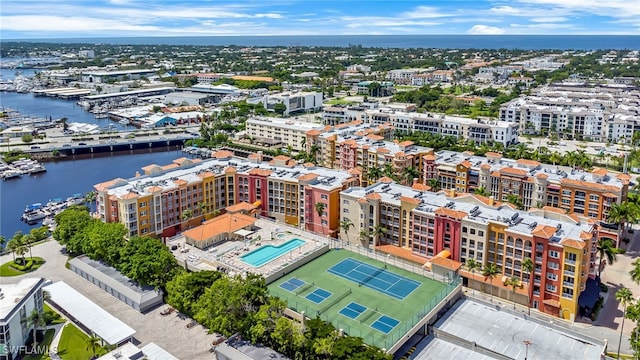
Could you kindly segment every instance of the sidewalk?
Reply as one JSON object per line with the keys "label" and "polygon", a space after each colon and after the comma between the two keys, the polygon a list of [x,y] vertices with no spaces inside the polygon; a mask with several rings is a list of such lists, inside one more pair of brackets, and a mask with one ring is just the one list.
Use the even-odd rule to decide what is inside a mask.
{"label": "sidewalk", "polygon": [[55,329],[56,332],[54,338],[53,338],[49,348],[49,357],[53,360],[61,360],[60,356],[57,354],[58,346],[61,337],[62,331],[67,324],[69,324],[69,323],[68,319],[65,323],[53,325],[54,326],[50,326],[46,329]]}

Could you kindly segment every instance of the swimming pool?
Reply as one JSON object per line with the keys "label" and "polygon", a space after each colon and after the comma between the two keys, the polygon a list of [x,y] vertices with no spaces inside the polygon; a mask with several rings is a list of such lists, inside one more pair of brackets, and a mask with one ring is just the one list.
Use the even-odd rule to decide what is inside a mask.
{"label": "swimming pool", "polygon": [[248,253],[241,256],[240,259],[251,266],[259,267],[288,252],[307,243],[303,240],[296,238],[278,246],[268,245],[263,246]]}

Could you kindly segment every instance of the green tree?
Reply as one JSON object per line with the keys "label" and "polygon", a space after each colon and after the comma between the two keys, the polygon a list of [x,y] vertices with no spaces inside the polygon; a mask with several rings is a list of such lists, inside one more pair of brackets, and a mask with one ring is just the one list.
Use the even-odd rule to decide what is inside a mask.
{"label": "green tree", "polygon": [[345,235],[347,238],[347,244],[349,244],[349,240],[348,233],[350,229],[354,227],[354,225],[350,219],[348,218],[343,219],[345,220],[340,221],[340,226],[341,230],[343,230]]}
{"label": "green tree", "polygon": [[491,302],[493,298],[493,287],[492,283],[494,279],[498,276],[499,272],[499,271],[496,265],[492,263],[489,263],[484,267],[482,271],[482,275],[484,276],[485,280],[489,279],[491,288],[490,287],[491,295]]}
{"label": "green tree", "polygon": [[25,318],[27,328],[33,327],[32,339],[33,341],[33,353],[37,352],[36,351],[37,345],[37,330],[42,327],[46,326],[46,323],[44,313],[37,309],[33,309],[31,313]]}
{"label": "green tree", "polygon": [[483,196],[488,197],[491,195],[489,191],[483,186],[480,187],[474,190],[474,192],[475,194]]}
{"label": "green tree", "polygon": [[182,211],[181,216],[182,221],[187,223],[187,226],[184,227],[186,228],[190,226],[190,221],[193,217],[193,210],[189,209],[186,209]]}
{"label": "green tree", "polygon": [[215,271],[204,271],[192,272],[180,271],[166,284],[167,296],[167,302],[179,311],[193,317],[198,310],[197,305],[200,298],[209,287],[222,277],[222,273]]}
{"label": "green tree", "polygon": [[515,301],[516,288],[521,287],[522,287],[522,284],[520,278],[516,276],[512,276],[512,277],[508,279],[505,281],[505,285],[513,287],[512,288],[512,299],[514,310],[515,312],[516,308],[516,299]]}
{"label": "green tree", "polygon": [[533,287],[533,283],[531,275],[535,266],[531,258],[528,257],[523,260],[522,265],[522,271],[526,273],[527,275],[526,280],[528,288],[527,289],[527,303],[528,313],[530,316],[530,312],[531,306],[530,308],[531,300],[531,294]]}
{"label": "green tree", "polygon": [[636,259],[632,264],[633,265],[633,269],[628,273],[630,274],[632,279],[636,284],[640,285],[640,259]]}
{"label": "green tree", "polygon": [[440,190],[441,189],[441,185],[439,179],[437,178],[432,178],[434,179],[429,179],[427,183],[431,187],[431,191],[436,192]]}
{"label": "green tree", "polygon": [[102,339],[94,334],[90,335],[92,336],[86,338],[85,340],[86,350],[91,350],[93,355],[94,358],[96,355],[97,350],[100,349]]}
{"label": "green tree", "polygon": [[562,160],[562,155],[558,152],[555,151],[551,153],[549,157],[549,161],[551,161],[553,165],[554,166]]}
{"label": "green tree", "polygon": [[23,143],[31,143],[33,140],[33,136],[29,134],[26,134],[22,136],[21,139]]}
{"label": "green tree", "polygon": [[388,230],[387,228],[381,225],[377,225],[374,229],[373,231],[374,241],[374,248],[380,244],[380,237],[386,234]]}
{"label": "green tree", "polygon": [[274,104],[273,108],[274,112],[282,116],[283,116],[287,109],[287,107],[284,103],[280,102]]}
{"label": "green tree", "polygon": [[369,168],[367,172],[367,177],[370,185],[376,182],[383,175],[383,171],[379,168],[374,166]]}
{"label": "green tree", "polygon": [[633,300],[633,295],[628,288],[623,287],[617,291],[615,295],[616,300],[623,306],[623,318],[622,320],[620,334],[618,347],[617,356],[616,358],[619,359],[620,357],[620,351],[622,339],[624,323],[625,316],[627,312],[627,307]]}
{"label": "green tree", "polygon": [[145,285],[150,285],[164,290],[166,284],[173,276],[178,265],[175,258],[168,248],[159,241],[148,237],[143,237],[133,236],[126,244],[122,252],[122,260],[118,269],[131,279]]}
{"label": "green tree", "polygon": [[[482,264],[473,258],[466,260],[465,266],[467,270],[471,272],[474,283],[475,281],[475,273],[476,271],[481,269],[482,268]],[[474,297],[475,297],[475,288],[472,288]]]}
{"label": "green tree", "polygon": [[598,277],[601,277],[601,273],[603,268],[603,264],[605,257],[609,265],[613,264],[617,258],[618,250],[615,246],[613,240],[606,238],[599,238],[597,244],[597,251],[599,255],[599,260]]}
{"label": "green tree", "polygon": [[359,234],[359,239],[361,242],[365,242],[366,241],[367,243],[367,245],[370,238],[370,235],[366,230],[362,229]]}
{"label": "green tree", "polygon": [[87,207],[81,206],[71,206],[55,216],[55,220],[57,225],[53,233],[54,239],[66,247],[67,251],[73,254],[78,254],[82,253],[83,243],[83,231],[92,220]]}
{"label": "green tree", "polygon": [[315,209],[320,221],[323,235],[324,233],[324,225],[322,221],[322,219],[326,206],[326,204],[321,202],[316,202],[315,205]]}
{"label": "green tree", "polygon": [[403,169],[403,177],[405,180],[405,184],[409,186],[411,186],[413,182],[414,179],[420,179],[420,175],[419,170],[412,166],[409,166]]}
{"label": "green tree", "polygon": [[524,206],[521,197],[515,194],[508,194],[507,197],[507,202],[508,202],[513,205],[517,207],[516,208],[520,210],[524,209]]}

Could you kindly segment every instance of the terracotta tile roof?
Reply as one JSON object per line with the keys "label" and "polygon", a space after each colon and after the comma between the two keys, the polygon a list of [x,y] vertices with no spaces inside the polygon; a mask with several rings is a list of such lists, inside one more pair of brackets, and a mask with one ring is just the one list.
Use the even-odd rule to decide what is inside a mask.
{"label": "terracotta tile roof", "polygon": [[314,179],[318,177],[318,175],[313,173],[310,173],[306,174],[299,176],[298,180],[303,181],[308,181]]}
{"label": "terracotta tile roof", "polygon": [[435,214],[441,216],[445,216],[456,219],[460,220],[469,215],[465,212],[441,207],[435,211]]}
{"label": "terracotta tile roof", "polygon": [[223,159],[233,157],[234,154],[232,152],[225,150],[221,150],[214,153],[212,153],[211,157],[214,158],[219,159]]}
{"label": "terracotta tile roof", "polygon": [[214,177],[216,175],[212,172],[210,171],[206,171],[197,175],[197,176],[202,179],[210,177]]}
{"label": "terracotta tile roof", "polygon": [[231,214],[227,213],[214,218],[205,222],[201,225],[183,232],[183,235],[195,241],[204,241],[216,236],[223,234],[229,234],[239,230],[253,225],[257,219],[250,216],[238,213]]}
{"label": "terracotta tile roof", "polygon": [[373,193],[366,195],[365,198],[373,200],[379,200],[381,199],[381,195],[377,193]]}
{"label": "terracotta tile roof", "polygon": [[596,183],[594,182],[589,182],[580,180],[576,180],[567,178],[559,179],[562,186],[570,185],[575,186],[581,186],[579,187],[594,189],[602,191],[611,192],[616,192],[620,189],[615,186]]}
{"label": "terracotta tile roof", "polygon": [[588,240],[592,238],[592,234],[588,232],[584,231],[581,231],[580,236],[581,239],[584,240]]}
{"label": "terracotta tile roof", "polygon": [[190,162],[190,159],[185,158],[187,157],[183,157],[178,159],[173,160],[173,162],[181,166],[185,163]]}
{"label": "terracotta tile roof", "polygon": [[402,151],[400,151],[396,153],[393,155],[396,157],[404,157],[406,154]]}
{"label": "terracotta tile roof", "polygon": [[458,270],[462,267],[462,263],[459,262],[452,259],[438,256],[434,257],[430,260],[431,264],[453,270]]}
{"label": "terracotta tile roof", "polygon": [[414,142],[412,141],[406,140],[408,141],[404,141],[397,144],[401,147],[406,147],[410,146],[414,144]]}
{"label": "terracotta tile roof", "polygon": [[461,153],[465,155],[471,156],[475,155],[475,153],[471,151],[468,150],[463,152]]}
{"label": "terracotta tile roof", "polygon": [[316,129],[312,129],[305,132],[305,135],[310,136],[317,136],[321,134],[321,131]]}
{"label": "terracotta tile roof", "polygon": [[429,161],[437,160],[436,159],[436,157],[434,155],[430,154],[426,155],[423,158]]}
{"label": "terracotta tile roof", "polygon": [[604,197],[613,198],[617,198],[618,196],[618,195],[608,192],[603,194]]}
{"label": "terracotta tile roof", "polygon": [[566,246],[577,249],[581,249],[585,248],[586,244],[584,241],[577,240],[573,239],[565,238],[560,241],[560,245]]}
{"label": "terracotta tile roof", "polygon": [[230,167],[225,168],[225,173],[234,173],[236,172],[236,168],[232,166],[228,166]]}
{"label": "terracotta tile roof", "polygon": [[163,191],[163,188],[156,186],[152,186],[146,189],[146,190],[151,193],[159,192]]}
{"label": "terracotta tile roof", "polygon": [[287,161],[291,159],[291,158],[285,155],[279,155],[275,157],[274,156],[273,160],[280,160]]}
{"label": "terracotta tile roof", "polygon": [[315,164],[311,162],[306,162],[308,163],[304,163],[303,166],[307,168],[312,168],[316,166]]}
{"label": "terracotta tile roof", "polygon": [[251,169],[248,173],[250,175],[254,175],[266,177],[270,175],[272,172],[271,170],[255,168]]}
{"label": "terracotta tile roof", "polygon": [[174,183],[179,186],[187,185],[189,183],[186,180],[182,179],[181,179],[174,180]]}
{"label": "terracotta tile roof", "polygon": [[536,178],[547,179],[548,177],[549,176],[544,173],[539,173],[535,175]]}
{"label": "terracotta tile roof", "polygon": [[253,210],[257,208],[256,204],[252,204],[247,202],[242,202],[226,207],[225,210],[229,213],[235,213],[243,210],[248,212]]}
{"label": "terracotta tile roof", "polygon": [[461,165],[465,167],[466,168],[471,168],[472,164],[469,161],[465,160],[466,161],[462,161],[459,165]]}
{"label": "terracotta tile roof", "polygon": [[393,245],[381,245],[376,247],[376,250],[402,258],[421,265],[425,264],[427,261],[427,259],[414,254],[413,254],[411,250],[403,248]]}
{"label": "terracotta tile roof", "polygon": [[416,204],[416,205],[421,203],[420,199],[410,197],[402,196],[401,195],[400,200],[403,202],[411,203],[412,204]]}
{"label": "terracotta tile roof", "polygon": [[615,176],[624,184],[627,186],[631,179],[631,176],[627,174],[619,174]]}
{"label": "terracotta tile roof", "polygon": [[247,156],[248,159],[252,159],[253,160],[258,159],[259,155],[259,154],[254,153]]}
{"label": "terracotta tile roof", "polygon": [[606,169],[602,168],[595,168],[591,173],[597,176],[605,177],[608,173],[608,172]]}
{"label": "terracotta tile roof", "polygon": [[539,162],[534,160],[524,159],[518,159],[516,162],[516,163],[529,166],[539,166],[542,164]]}
{"label": "terracotta tile roof", "polygon": [[486,164],[483,164],[479,167],[482,169],[490,169],[491,167],[491,165],[484,163]]}
{"label": "terracotta tile roof", "polygon": [[152,164],[145,166],[141,168],[145,173],[157,168],[160,168],[160,166],[156,164]]}
{"label": "terracotta tile roof", "polygon": [[553,307],[560,308],[560,304],[558,300],[548,299],[546,299],[542,301],[545,304]]}
{"label": "terracotta tile roof", "polygon": [[191,160],[191,163],[200,163],[204,160],[200,158],[194,158],[189,160]]}
{"label": "terracotta tile roof", "polygon": [[382,136],[372,134],[368,134],[366,137],[374,141],[377,141],[384,140],[384,137]]}
{"label": "terracotta tile roof", "polygon": [[486,152],[485,155],[485,157],[502,157],[503,154],[502,153],[492,152]]}
{"label": "terracotta tile roof", "polygon": [[525,176],[529,173],[525,170],[521,169],[506,167],[501,169],[500,168],[500,173],[505,173],[503,174],[512,175]]}
{"label": "terracotta tile roof", "polygon": [[352,175],[360,175],[362,174],[362,170],[358,168],[354,168],[347,170],[347,172]]}
{"label": "terracotta tile roof", "polygon": [[385,148],[378,148],[376,151],[377,153],[386,154],[390,152],[390,150]]}
{"label": "terracotta tile roof", "polygon": [[120,198],[123,199],[127,200],[131,199],[135,199],[139,197],[138,195],[132,192],[130,192],[126,194],[121,196]]}
{"label": "terracotta tile roof", "polygon": [[413,184],[412,184],[411,188],[420,191],[429,191],[431,188],[431,186],[423,184],[417,183]]}
{"label": "terracotta tile roof", "polygon": [[362,197],[363,198],[358,198],[357,202],[358,201],[360,203],[366,203],[368,202],[366,198]]}
{"label": "terracotta tile roof", "polygon": [[394,180],[389,177],[386,176],[382,176],[384,177],[379,178],[377,182],[380,183],[394,183]]}
{"label": "terracotta tile roof", "polygon": [[120,182],[124,182],[127,181],[121,178],[117,178],[112,180],[104,182],[94,185],[94,188],[98,191],[104,191],[108,188],[113,186]]}
{"label": "terracotta tile roof", "polygon": [[174,163],[166,165],[165,165],[161,167],[162,170],[166,170],[178,168],[179,166],[178,164]]}
{"label": "terracotta tile roof", "polygon": [[536,236],[548,239],[552,237],[555,233],[557,231],[556,227],[540,224],[532,231],[532,234]]}

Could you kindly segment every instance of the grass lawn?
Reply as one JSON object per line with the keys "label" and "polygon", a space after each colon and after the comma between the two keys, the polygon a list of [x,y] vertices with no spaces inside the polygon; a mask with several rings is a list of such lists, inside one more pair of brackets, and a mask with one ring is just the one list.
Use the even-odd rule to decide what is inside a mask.
{"label": "grass lawn", "polygon": [[353,101],[349,101],[342,99],[334,99],[324,102],[325,104],[330,105],[350,105],[355,103]]}
{"label": "grass lawn", "polygon": [[[86,341],[89,337],[74,325],[72,324],[67,324],[62,331],[61,337],[57,348],[58,354],[63,360],[85,360],[90,359],[93,355],[91,349],[87,349]],[[95,355],[101,355],[106,352],[102,349],[98,349]]]}
{"label": "grass lawn", "polygon": [[21,271],[10,266],[15,262],[10,261],[0,266],[0,276],[3,277],[17,276],[29,273],[34,271],[38,269],[42,265],[46,262],[46,261],[39,257],[35,257],[31,258],[34,262],[31,268],[27,271]]}
{"label": "grass lawn", "polygon": [[[268,286],[270,294],[285,300],[290,308],[298,312],[304,311],[308,317],[313,318],[319,315],[321,319],[331,322],[336,328],[344,330],[348,335],[360,337],[367,343],[382,348],[389,348],[396,342],[427,313],[445,297],[455,286],[442,283],[408,271],[389,265],[382,275],[375,274],[376,279],[387,276],[396,276],[401,279],[417,283],[417,287],[402,299],[394,297],[366,285],[362,286],[355,282],[327,271],[345,259],[350,258],[382,270],[384,263],[346,250],[331,250],[331,251],[275,281]],[[373,327],[379,319],[386,322],[381,316],[388,316],[399,322],[386,333]],[[292,277],[307,283],[292,292],[281,287],[282,283],[287,283]],[[346,316],[343,309],[348,306],[352,308],[352,302],[365,308],[354,318]],[[319,299],[313,294],[328,294],[329,296],[317,303],[309,299]],[[394,289],[393,285],[388,290]]]}
{"label": "grass lawn", "polygon": [[[45,332],[45,333],[43,338],[38,342],[37,347],[37,348],[41,348],[41,349],[45,347],[48,349],[53,339],[56,330],[50,329]],[[31,355],[27,355],[22,358],[24,360],[39,360],[44,359],[48,357],[48,353],[44,353],[44,354]]]}

